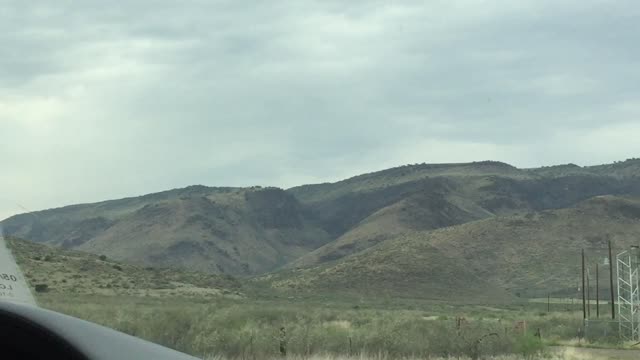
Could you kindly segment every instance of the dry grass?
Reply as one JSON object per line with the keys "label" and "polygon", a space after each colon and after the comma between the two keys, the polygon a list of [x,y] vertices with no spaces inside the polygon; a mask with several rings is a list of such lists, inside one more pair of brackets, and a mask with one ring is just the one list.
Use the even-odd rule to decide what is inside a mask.
{"label": "dry grass", "polygon": [[75,251],[64,250],[16,239],[8,239],[8,244],[32,289],[38,284],[47,284],[48,292],[69,295],[74,294],[112,296],[139,296],[163,298],[168,297],[181,297],[210,298],[222,296],[241,297],[241,284],[236,280],[226,276],[214,275],[176,270],[143,267],[120,263],[97,255]]}
{"label": "dry grass", "polygon": [[[527,357],[517,354],[482,357],[486,360],[522,360],[526,359],[531,360],[539,359],[550,360],[636,360],[640,355],[636,352],[609,350],[600,350],[576,348],[563,348],[559,349],[554,349],[533,357]],[[356,356],[347,356],[327,354],[318,354],[309,356],[300,356],[276,357],[269,360],[394,360],[400,358],[392,357],[386,354],[364,354]],[[399,359],[406,360],[471,360],[471,358],[462,356],[464,357],[405,357]],[[203,360],[227,360],[229,359],[219,356],[205,356]]]}
{"label": "dry grass", "polygon": [[[259,359],[279,357],[279,328],[286,327],[286,352],[293,356],[307,356],[321,354],[336,356],[376,354],[390,358],[454,356],[471,356],[475,354],[485,356],[517,353],[534,354],[542,349],[543,344],[531,335],[524,337],[509,329],[508,334],[503,324],[512,324],[511,319],[502,324],[495,319],[477,320],[468,313],[468,323],[458,330],[455,317],[437,316],[418,310],[386,310],[382,308],[357,309],[338,305],[330,307],[306,303],[261,302],[220,298],[207,300],[168,298],[84,296],[68,297],[52,294],[39,298],[41,304],[48,308],[91,321],[197,356],[213,354],[232,359]],[[492,332],[500,335],[486,337],[479,343],[475,342]]]}
{"label": "dry grass", "polygon": [[[282,300],[262,301],[219,297],[210,299],[170,297],[163,298],[124,296],[111,297],[94,295],[65,296],[61,294],[40,294],[39,302],[45,307],[94,322],[188,353],[213,359],[251,360],[258,359],[279,359],[280,327],[286,327],[287,359],[299,360],[328,359],[332,360],[353,359],[465,359],[474,357],[495,360],[535,359],[539,358],[577,360],[632,359],[624,356],[638,354],[618,349],[590,349],[585,346],[625,346],[598,342],[590,343],[574,340],[576,328],[581,322],[579,313],[553,313],[543,315],[533,309],[526,311],[515,309],[478,306],[454,306],[430,304],[408,311],[406,306],[387,308],[382,305],[366,304],[356,307],[346,303],[317,303],[306,301],[297,302]],[[529,330],[528,335],[524,336],[512,327],[519,320],[526,320]],[[542,331],[544,342],[531,335],[538,327]],[[460,316],[468,321],[458,330],[455,319]],[[500,335],[487,337],[475,347],[477,340],[490,333]],[[565,345],[562,347],[545,348],[545,344]],[[568,348],[567,344],[586,347],[581,349]]]}

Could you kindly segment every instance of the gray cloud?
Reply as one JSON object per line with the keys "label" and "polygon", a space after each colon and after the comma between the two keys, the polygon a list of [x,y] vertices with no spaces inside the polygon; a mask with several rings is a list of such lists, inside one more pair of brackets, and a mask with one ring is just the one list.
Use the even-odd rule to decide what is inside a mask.
{"label": "gray cloud", "polygon": [[139,0],[117,6],[100,1],[4,2],[0,7],[0,155],[2,163],[0,218],[23,211],[15,202],[34,209],[133,195],[197,183],[209,185],[287,185],[334,180],[359,173],[407,163],[495,159],[526,167],[571,162],[585,165],[628,158],[640,152],[638,142],[640,54],[634,40],[640,28],[640,8],[632,1],[434,1],[427,4],[421,1],[290,1],[270,2],[206,1],[174,2]]}

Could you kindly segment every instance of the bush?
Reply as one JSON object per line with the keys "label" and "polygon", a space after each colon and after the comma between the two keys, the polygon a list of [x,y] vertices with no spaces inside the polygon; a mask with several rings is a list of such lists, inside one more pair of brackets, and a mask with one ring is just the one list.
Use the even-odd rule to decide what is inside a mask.
{"label": "bush", "polygon": [[49,289],[47,284],[36,284],[35,286],[35,290],[38,294],[39,293],[47,292]]}
{"label": "bush", "polygon": [[107,256],[105,255],[100,255],[99,258],[101,261],[105,261],[107,260]]}
{"label": "bush", "polygon": [[532,359],[539,355],[544,349],[544,345],[540,339],[534,336],[527,335],[525,336],[521,336],[516,339],[515,346],[515,351],[520,354],[526,359]]}

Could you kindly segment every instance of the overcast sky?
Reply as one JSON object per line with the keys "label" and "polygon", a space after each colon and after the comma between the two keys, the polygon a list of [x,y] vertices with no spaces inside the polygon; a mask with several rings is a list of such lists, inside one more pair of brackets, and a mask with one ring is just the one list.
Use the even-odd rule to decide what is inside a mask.
{"label": "overcast sky", "polygon": [[640,155],[640,3],[633,1],[450,1],[150,1],[3,1],[0,7],[0,219],[19,212],[136,195],[196,184],[215,186],[272,185],[282,187],[337,180],[357,174],[409,163],[461,162],[492,159],[523,167],[568,163],[586,165],[610,162]]}

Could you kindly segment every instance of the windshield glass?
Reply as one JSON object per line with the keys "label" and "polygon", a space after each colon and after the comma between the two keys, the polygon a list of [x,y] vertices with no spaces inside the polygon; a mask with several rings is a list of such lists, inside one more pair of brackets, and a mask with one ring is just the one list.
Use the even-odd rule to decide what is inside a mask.
{"label": "windshield glass", "polygon": [[640,358],[639,266],[640,224],[640,104],[637,35],[640,31],[640,7],[635,1],[248,1],[31,1],[6,1],[0,5],[0,298],[21,301],[87,320],[197,357],[221,359],[332,358],[607,359]]}

